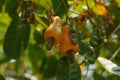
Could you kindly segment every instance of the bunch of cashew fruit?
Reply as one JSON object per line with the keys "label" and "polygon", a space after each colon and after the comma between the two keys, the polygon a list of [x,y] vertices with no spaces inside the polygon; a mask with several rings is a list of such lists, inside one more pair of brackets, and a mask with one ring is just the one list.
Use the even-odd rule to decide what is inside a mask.
{"label": "bunch of cashew fruit", "polygon": [[66,24],[62,26],[62,21],[60,17],[58,16],[54,16],[52,19],[52,21],[50,25],[46,30],[44,33],[44,38],[46,42],[46,46],[47,50],[51,50],[54,45],[59,45],[60,54],[61,52],[63,56],[67,56],[71,63],[74,62],[74,54],[78,52],[79,50],[79,46],[75,38],[74,38],[75,36],[74,35],[76,34],[74,30],[74,28],[72,31],[71,26],[72,25],[70,25],[66,23]]}

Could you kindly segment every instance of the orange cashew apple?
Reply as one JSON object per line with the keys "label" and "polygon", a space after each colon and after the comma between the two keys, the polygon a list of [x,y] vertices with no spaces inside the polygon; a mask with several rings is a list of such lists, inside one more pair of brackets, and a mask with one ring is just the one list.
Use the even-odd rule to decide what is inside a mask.
{"label": "orange cashew apple", "polygon": [[61,24],[61,20],[59,16],[55,16],[54,18],[53,16],[53,20],[49,27],[47,28],[44,34],[44,38],[46,42],[46,47],[49,51],[51,49],[53,45],[59,44],[61,41],[62,36],[62,32],[61,28],[62,30]]}
{"label": "orange cashew apple", "polygon": [[72,42],[72,37],[70,31],[70,26],[67,24],[63,27],[62,32],[62,37],[60,45],[60,52],[65,56],[69,56],[66,54],[70,51],[73,51],[74,54],[79,51],[79,45],[78,44],[74,45]]}

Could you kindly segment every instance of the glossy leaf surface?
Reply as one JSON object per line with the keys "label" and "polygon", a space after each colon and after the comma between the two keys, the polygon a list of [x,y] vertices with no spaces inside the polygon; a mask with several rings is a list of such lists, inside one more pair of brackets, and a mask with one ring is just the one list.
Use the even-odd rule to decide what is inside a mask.
{"label": "glossy leaf surface", "polygon": [[66,13],[67,13],[68,7],[68,0],[52,0],[53,10],[54,8],[55,15],[60,16]]}
{"label": "glossy leaf surface", "polygon": [[57,71],[56,75],[57,73],[56,77],[57,75],[56,80],[81,80],[81,74],[79,65],[75,62],[71,64],[68,59],[67,57],[63,57],[59,59],[61,60],[58,61],[57,69]]}
{"label": "glossy leaf surface", "polygon": [[3,46],[5,54],[10,57],[13,58],[19,58],[20,57],[20,53],[26,49],[28,43],[30,31],[30,27],[29,26],[21,25],[17,24],[20,22],[18,21],[13,21],[8,28],[8,29],[5,35],[4,40]]}

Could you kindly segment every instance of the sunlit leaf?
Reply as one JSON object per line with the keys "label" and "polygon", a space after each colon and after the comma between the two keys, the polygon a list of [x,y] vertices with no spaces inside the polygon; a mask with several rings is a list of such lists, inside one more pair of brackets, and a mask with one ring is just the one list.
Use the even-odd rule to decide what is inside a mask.
{"label": "sunlit leaf", "polygon": [[56,80],[81,80],[81,73],[79,65],[75,62],[71,64],[68,59],[67,57],[63,57],[59,59],[61,60],[58,61],[57,70],[56,76]]}
{"label": "sunlit leaf", "polygon": [[4,35],[5,35],[5,32],[10,23],[11,20],[7,13],[0,13],[0,47],[2,47]]}
{"label": "sunlit leaf", "polygon": [[[95,5],[95,0],[87,0],[88,6],[92,9]],[[87,1],[85,0],[84,0],[85,2]]]}
{"label": "sunlit leaf", "polygon": [[0,13],[0,27],[4,27],[9,25],[11,20],[8,14],[6,13]]}
{"label": "sunlit leaf", "polygon": [[120,0],[115,0],[117,4],[117,5],[120,9]]}
{"label": "sunlit leaf", "polygon": [[38,0],[35,2],[39,3],[40,8],[40,12],[41,10],[42,12],[50,10],[52,7],[52,0],[43,0],[45,1],[41,0]]}
{"label": "sunlit leaf", "polygon": [[46,28],[47,26],[48,25],[44,23],[49,23],[49,21],[48,20],[44,18],[44,19],[41,17],[42,18],[38,17],[35,13],[35,17],[38,22],[39,22],[39,26],[41,26],[41,28]]}
{"label": "sunlit leaf", "polygon": [[109,72],[116,75],[120,76],[120,67],[118,65],[107,59],[102,57],[98,57],[98,60],[103,67]]}
{"label": "sunlit leaf", "polygon": [[77,6],[73,7],[75,6],[70,7],[69,11],[71,12],[69,12],[70,16],[74,18],[74,17],[78,17],[80,13],[81,14],[84,10],[83,8],[85,7],[83,7],[84,5],[82,1],[80,1]]}

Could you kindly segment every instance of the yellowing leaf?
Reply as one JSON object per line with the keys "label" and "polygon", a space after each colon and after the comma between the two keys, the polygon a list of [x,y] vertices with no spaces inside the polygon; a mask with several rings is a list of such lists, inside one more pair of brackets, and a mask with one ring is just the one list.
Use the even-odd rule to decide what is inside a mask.
{"label": "yellowing leaf", "polygon": [[120,0],[115,0],[117,4],[118,7],[120,7]]}
{"label": "yellowing leaf", "polygon": [[94,9],[94,12],[98,15],[99,15],[103,16],[107,14],[107,9],[102,5],[97,4]]}
{"label": "yellowing leaf", "polygon": [[83,71],[85,67],[84,63],[83,65],[82,63],[80,66],[81,71]]}

